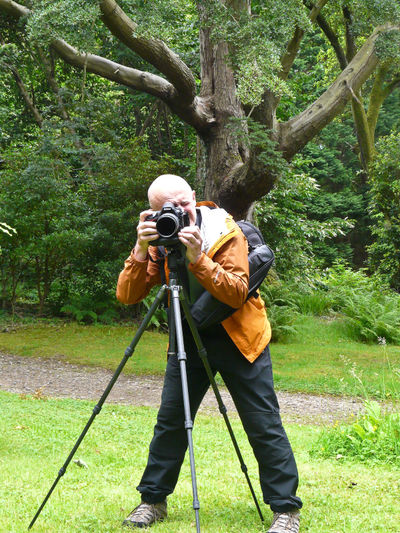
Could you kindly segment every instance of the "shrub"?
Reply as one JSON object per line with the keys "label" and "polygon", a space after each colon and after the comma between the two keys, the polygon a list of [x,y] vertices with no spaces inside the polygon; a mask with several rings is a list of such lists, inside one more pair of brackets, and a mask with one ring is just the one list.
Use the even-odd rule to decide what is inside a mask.
{"label": "shrub", "polygon": [[331,306],[331,310],[344,316],[344,322],[349,336],[355,340],[366,342],[376,342],[383,337],[390,343],[400,343],[400,297],[379,279],[375,277],[368,277],[363,270],[354,271],[342,264],[337,264],[331,268],[324,271],[319,278],[319,284],[324,286],[327,295],[326,300]]}
{"label": "shrub", "polygon": [[345,323],[347,332],[350,337],[365,342],[376,342],[381,338],[385,338],[387,342],[391,343],[400,344],[400,302],[398,298],[383,297],[376,295],[362,294],[353,291],[353,294],[346,296],[343,300],[341,311],[345,316]]}
{"label": "shrub", "polygon": [[[163,330],[168,330],[168,318],[167,311],[161,304],[155,311],[148,325]],[[152,289],[149,295],[141,301],[142,319],[150,308],[154,301],[157,291],[158,287]]]}
{"label": "shrub", "polygon": [[384,413],[381,407],[376,401],[366,400],[364,403],[365,413],[349,425],[337,425],[322,432],[311,451],[312,455],[328,458],[333,457],[338,459],[345,458],[353,458],[362,462],[385,463],[391,463],[400,467],[400,413]]}
{"label": "shrub", "polygon": [[260,288],[261,295],[266,305],[268,317],[271,325],[272,332],[272,336],[271,340],[274,342],[282,340],[288,336],[297,334],[298,331],[294,323],[298,315],[296,305],[287,287],[279,283],[272,283],[270,284],[264,283]]}
{"label": "shrub", "polygon": [[73,294],[68,297],[67,303],[61,307],[60,311],[65,314],[73,317],[78,323],[95,323],[99,322],[107,324],[111,323],[118,318],[118,314],[115,308],[115,304],[114,300],[107,299],[103,300],[97,300],[88,294]]}

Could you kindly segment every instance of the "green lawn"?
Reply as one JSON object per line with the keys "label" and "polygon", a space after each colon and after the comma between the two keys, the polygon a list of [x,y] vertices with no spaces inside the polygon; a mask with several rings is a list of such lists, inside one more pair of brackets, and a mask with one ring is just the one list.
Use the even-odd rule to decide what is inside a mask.
{"label": "green lawn", "polygon": [[[363,395],[363,386],[369,395],[381,397],[400,397],[400,385],[399,374],[395,371],[400,369],[400,346],[367,345],[347,339],[340,323],[302,316],[299,320],[300,334],[296,337],[285,342],[271,345],[275,379],[277,389],[325,394]],[[32,325],[17,326],[15,330],[0,333],[0,350],[25,356],[58,357],[73,363],[104,367],[113,370],[117,367],[134,335],[134,328],[127,326],[104,326],[97,325],[87,326],[60,322],[52,325],[36,323]],[[139,343],[135,352],[125,368],[126,373],[148,373],[160,374],[164,371],[166,359],[167,335],[156,331],[146,331]]]}
{"label": "green lawn", "polygon": [[[72,461],[32,530],[40,533],[107,532],[121,532],[121,522],[138,500],[135,489],[146,460],[147,448],[156,414],[155,409],[105,405],[97,417],[75,456],[86,462],[89,468],[80,468]],[[41,400],[2,392],[0,398],[0,530],[9,533],[24,532],[44,498],[91,414],[94,403],[74,400]],[[304,502],[301,531],[313,533],[398,533],[400,521],[400,472],[387,466],[373,467],[352,462],[312,459],[308,452],[321,429],[317,427],[288,425],[287,430],[297,458],[301,480],[299,494]],[[259,532],[263,530],[222,418],[198,416],[193,433],[199,495],[202,533],[233,533]],[[155,532],[188,533],[195,530],[189,465],[186,459],[176,491],[169,499],[169,519],[151,529]],[[233,418],[232,424],[257,494],[261,502],[255,462],[238,420]],[[268,525],[271,518],[269,508],[261,505]]]}

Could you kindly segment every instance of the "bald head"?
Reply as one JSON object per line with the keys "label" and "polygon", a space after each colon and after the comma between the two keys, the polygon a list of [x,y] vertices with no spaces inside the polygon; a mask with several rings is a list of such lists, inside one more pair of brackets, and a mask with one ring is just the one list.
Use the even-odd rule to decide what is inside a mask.
{"label": "bald head", "polygon": [[163,197],[167,194],[168,196],[176,192],[180,193],[185,191],[191,194],[192,190],[188,183],[184,179],[179,176],[170,174],[161,175],[153,181],[148,190],[148,197],[150,205],[153,209],[159,209],[160,207],[155,208],[153,205],[154,202],[159,203],[157,200]]}
{"label": "bald head", "polygon": [[188,212],[191,224],[194,224],[196,219],[195,206],[195,191],[193,191],[188,183],[180,176],[170,174],[166,174],[160,176],[153,181],[148,190],[148,196],[150,207],[155,211],[160,210],[166,201],[172,202],[177,207],[181,207]]}

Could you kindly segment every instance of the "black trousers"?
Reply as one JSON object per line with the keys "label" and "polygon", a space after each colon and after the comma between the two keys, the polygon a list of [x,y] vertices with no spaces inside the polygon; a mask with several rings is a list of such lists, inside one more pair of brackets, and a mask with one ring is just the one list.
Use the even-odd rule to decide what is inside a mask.
{"label": "black trousers", "polygon": [[[259,465],[259,474],[264,502],[270,505],[272,510],[282,512],[302,508],[302,502],[296,495],[298,483],[298,473],[292,450],[281,422],[278,403],[274,389],[270,355],[268,345],[254,363],[249,363],[239,351],[221,325],[201,336],[214,374],[219,371],[232,397]],[[161,403],[149,451],[148,462],[137,490],[141,493],[142,499],[148,503],[156,503],[162,501],[174,490],[187,447],[187,434],[184,424],[184,414],[179,363],[176,356],[170,356],[167,365]],[[192,418],[194,420],[196,413],[209,386],[209,379],[204,369],[189,331],[184,327],[185,350],[187,354],[187,376]]]}

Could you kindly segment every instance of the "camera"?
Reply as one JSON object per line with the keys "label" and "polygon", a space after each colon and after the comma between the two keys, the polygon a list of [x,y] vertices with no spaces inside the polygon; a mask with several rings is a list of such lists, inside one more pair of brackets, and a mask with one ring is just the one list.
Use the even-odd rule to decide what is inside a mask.
{"label": "camera", "polygon": [[146,217],[146,220],[151,220],[156,222],[156,230],[160,237],[160,238],[151,242],[151,245],[161,245],[165,246],[172,245],[179,243],[178,234],[183,227],[190,225],[189,214],[180,207],[175,207],[172,202],[165,202],[161,210],[153,214]]}

